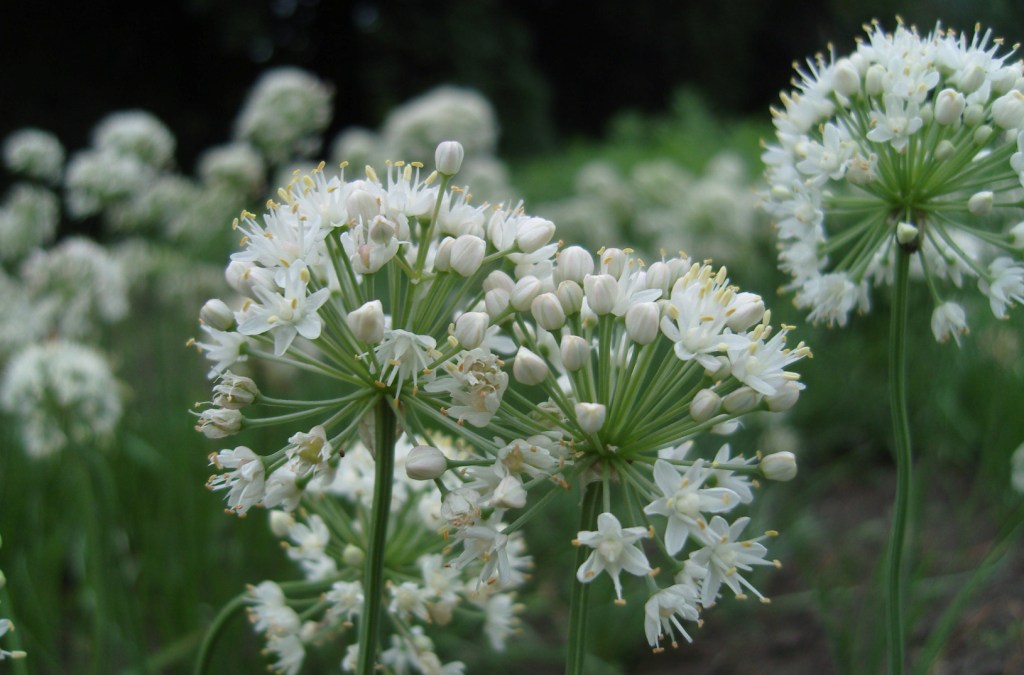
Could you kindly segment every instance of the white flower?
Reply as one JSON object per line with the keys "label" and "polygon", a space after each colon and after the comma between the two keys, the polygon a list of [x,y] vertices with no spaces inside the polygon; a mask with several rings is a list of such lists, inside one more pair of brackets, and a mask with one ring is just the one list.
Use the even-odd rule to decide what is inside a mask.
{"label": "white flower", "polygon": [[989,299],[992,312],[998,318],[1007,319],[1006,307],[1015,303],[1024,302],[1024,266],[1008,257],[999,257],[989,265],[989,274],[990,280],[982,278],[979,282],[979,288]]}
{"label": "white flower", "polygon": [[319,133],[330,123],[332,89],[313,75],[297,68],[278,68],[265,72],[250,92],[235,125],[235,136],[250,142],[264,154],[270,163],[277,164],[292,157],[301,157],[314,153],[320,144]]}
{"label": "white flower", "polygon": [[706,524],[702,512],[719,513],[729,511],[740,503],[740,498],[734,491],[721,487],[707,488],[702,486],[711,473],[703,467],[703,460],[698,460],[681,475],[674,465],[660,458],[655,464],[654,471],[655,481],[663,496],[645,507],[643,512],[653,515],[662,515],[668,518],[665,536],[665,545],[669,555],[674,555],[682,549],[689,536],[699,537]]}
{"label": "white flower", "polygon": [[62,172],[65,155],[64,149],[57,137],[48,132],[31,127],[13,132],[3,141],[3,157],[5,165],[11,172],[42,180],[50,184],[58,183]]}
{"label": "white flower", "polygon": [[501,369],[502,362],[494,355],[479,348],[462,352],[452,361],[442,366],[445,374],[424,386],[427,392],[447,392],[451,397],[453,405],[447,409],[447,414],[458,420],[464,420],[477,427],[486,427],[499,408],[504,393],[508,386],[508,374]]}
{"label": "white flower", "polygon": [[739,572],[748,572],[756,565],[777,565],[764,559],[768,549],[758,542],[762,537],[752,540],[739,540],[738,538],[750,521],[749,517],[739,518],[730,526],[723,517],[715,515],[702,533],[704,547],[690,554],[690,560],[708,570],[701,586],[700,604],[706,608],[714,605],[720,588],[724,583],[737,597],[744,597],[743,588],[747,588],[764,601],[764,596],[748,581]]}
{"label": "white flower", "polygon": [[932,332],[938,342],[944,342],[952,337],[959,347],[961,343],[961,336],[968,332],[966,320],[966,315],[962,306],[954,302],[946,302],[935,307],[932,314],[931,323]]}
{"label": "white flower", "polygon": [[420,375],[431,377],[433,373],[428,367],[439,354],[436,350],[436,342],[433,337],[426,335],[419,335],[400,329],[386,330],[383,339],[374,352],[378,361],[383,366],[382,377],[388,372],[385,382],[390,387],[397,377],[396,392],[400,390],[404,381],[411,376],[415,387]]}
{"label": "white flower", "polygon": [[619,575],[623,570],[637,576],[649,574],[652,570],[644,553],[637,545],[638,541],[649,536],[648,529],[641,527],[622,528],[618,520],[612,513],[605,512],[598,515],[598,531],[580,531],[574,543],[595,549],[577,571],[577,580],[582,583],[590,583],[603,571],[607,571],[613,582],[618,602],[622,602],[622,590]]}
{"label": "white flower", "polygon": [[279,585],[272,581],[264,581],[256,586],[248,589],[254,603],[247,610],[255,631],[278,636],[296,635],[301,627],[301,621],[297,613],[287,603],[287,599]]}
{"label": "white flower", "polygon": [[676,615],[687,621],[699,621],[699,612],[697,606],[697,589],[689,584],[676,584],[653,594],[645,605],[645,631],[649,644],[657,651],[661,651],[660,639],[667,636],[671,641],[672,646],[676,648],[675,630],[679,631],[688,642],[692,642],[692,638],[683,627]]}
{"label": "white flower", "polygon": [[241,516],[245,515],[251,507],[261,503],[264,497],[265,467],[261,457],[247,447],[239,446],[231,450],[223,450],[210,456],[210,464],[226,472],[211,477],[207,483],[207,487],[212,490],[228,489],[228,493],[226,497],[228,508]]}
{"label": "white flower", "polygon": [[164,168],[172,162],[175,145],[175,140],[169,129],[157,118],[148,112],[140,110],[131,110],[112,113],[104,118],[93,131],[93,145],[102,151],[108,151],[116,154],[135,158],[148,166],[158,169]]}
{"label": "white flower", "polygon": [[239,322],[238,332],[244,335],[258,335],[269,331],[274,337],[274,351],[276,355],[285,354],[297,335],[313,341],[320,336],[322,325],[318,310],[330,297],[330,289],[322,288],[309,295],[305,294],[311,276],[305,264],[297,262],[287,268],[287,279],[283,288],[283,295],[256,285],[253,290],[260,300],[259,304],[251,304]]}

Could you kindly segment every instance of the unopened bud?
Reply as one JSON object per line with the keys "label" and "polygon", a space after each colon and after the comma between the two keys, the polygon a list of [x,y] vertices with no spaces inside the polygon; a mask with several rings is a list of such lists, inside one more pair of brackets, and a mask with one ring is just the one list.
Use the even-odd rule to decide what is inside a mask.
{"label": "unopened bud", "polygon": [[798,400],[804,385],[796,381],[785,381],[777,390],[775,394],[766,397],[765,400],[769,410],[773,412],[782,412],[788,410],[794,406]]}
{"label": "unopened bud", "polygon": [[620,248],[607,248],[600,256],[602,264],[604,265],[606,272],[616,278],[621,277],[629,258],[628,254]]}
{"label": "unopened bud", "polygon": [[490,507],[497,508],[507,509],[514,508],[521,508],[526,505],[527,498],[527,494],[521,480],[518,476],[510,474],[501,479],[495,488],[491,498],[488,503]]}
{"label": "unopened bud", "polygon": [[984,122],[986,118],[986,112],[984,107],[977,103],[972,103],[965,108],[963,119],[965,125],[972,128],[976,127]]}
{"label": "unopened bud", "polygon": [[479,347],[483,343],[490,322],[488,313],[482,312],[465,312],[455,321],[454,336],[462,347],[469,350]]}
{"label": "unopened bud", "polygon": [[1011,244],[1016,248],[1020,248],[1024,247],[1024,220],[1011,228],[1009,232]]}
{"label": "unopened bud", "polygon": [[433,266],[435,271],[440,272],[447,272],[451,270],[451,260],[452,248],[456,239],[449,237],[445,237],[439,244],[433,260]]}
{"label": "unopened bud", "polygon": [[528,275],[521,278],[515,285],[509,296],[510,304],[518,311],[526,311],[530,306],[533,301],[542,291],[542,283],[538,278],[532,275]]}
{"label": "unopened bud", "polygon": [[601,429],[606,419],[606,408],[603,404],[585,402],[581,402],[576,404],[574,408],[576,419],[583,431],[590,433],[595,433]]}
{"label": "unopened bud", "polygon": [[357,568],[361,567],[365,559],[365,555],[362,549],[353,544],[347,544],[344,548],[342,554],[342,562],[347,566],[353,568]]}
{"label": "unopened bud", "polygon": [[576,335],[567,334],[562,337],[560,345],[560,351],[563,364],[568,371],[573,372],[580,370],[586,365],[590,358],[590,344],[583,338]]}
{"label": "unopened bud", "polygon": [[526,385],[537,385],[543,382],[547,377],[549,373],[548,367],[543,359],[525,347],[520,347],[515,357],[513,365],[513,376],[519,382]]}
{"label": "unopened bud", "polygon": [[556,266],[553,272],[554,282],[559,283],[567,280],[582,284],[586,276],[594,271],[594,262],[590,253],[578,246],[571,246],[558,253]]}
{"label": "unopened bud", "polygon": [[1016,90],[1012,90],[997,99],[992,103],[992,118],[994,122],[1004,129],[1020,129],[1024,124],[1024,94]]}
{"label": "unopened bud", "polygon": [[741,415],[752,411],[758,406],[759,400],[759,394],[748,386],[743,386],[725,396],[722,400],[722,407],[729,413],[735,415]]}
{"label": "unopened bud", "polygon": [[918,228],[914,225],[906,222],[899,222],[896,228],[896,238],[898,243],[902,246],[906,247],[914,245],[917,241],[920,233]]}
{"label": "unopened bud", "polygon": [[531,217],[521,224],[516,235],[516,242],[523,253],[533,253],[549,242],[555,233],[555,225],[549,220],[536,217]]}
{"label": "unopened bud", "polygon": [[673,281],[671,270],[667,264],[658,260],[646,269],[645,284],[647,289],[660,289],[663,294],[667,295]]}
{"label": "unopened bud", "polygon": [[972,62],[967,67],[960,75],[958,84],[961,90],[966,94],[970,94],[979,88],[985,81],[987,74],[984,68],[978,62]]}
{"label": "unopened bud", "polygon": [[694,397],[691,401],[689,408],[690,417],[696,422],[701,423],[706,421],[717,415],[722,403],[721,397],[716,393],[710,389],[701,389]]}
{"label": "unopened bud", "polygon": [[657,304],[653,302],[641,302],[630,307],[625,314],[625,325],[627,334],[632,341],[641,345],[647,345],[654,341],[659,333],[660,317],[660,311]]}
{"label": "unopened bud", "polygon": [[448,461],[444,454],[437,448],[425,445],[420,445],[415,447],[409,452],[405,464],[406,473],[409,478],[415,480],[432,480],[440,477],[447,471]]}
{"label": "unopened bud", "polygon": [[844,58],[837,62],[833,72],[833,85],[837,93],[847,97],[851,97],[860,92],[860,76],[857,70],[849,59]]}
{"label": "unopened bud", "polygon": [[509,295],[505,290],[496,288],[486,292],[484,298],[485,308],[488,315],[493,322],[509,308]]}
{"label": "unopened bud", "polygon": [[453,176],[459,172],[465,155],[464,147],[457,141],[443,141],[437,147],[435,153],[435,163],[438,173],[445,176]]}
{"label": "unopened bud", "polygon": [[494,270],[485,278],[482,285],[485,292],[489,291],[496,288],[504,290],[507,294],[511,294],[515,287],[516,283],[508,274],[499,270]]}
{"label": "unopened bud", "polygon": [[951,88],[940,91],[935,100],[934,118],[937,123],[943,125],[950,125],[958,123],[962,114],[966,108],[966,101],[963,94]]}
{"label": "unopened bud", "polygon": [[735,296],[728,310],[726,323],[727,327],[737,333],[743,332],[760,322],[765,313],[765,306],[762,298],[758,294],[747,292],[741,292]]}
{"label": "unopened bud", "polygon": [[941,161],[945,161],[954,155],[956,149],[953,143],[946,138],[938,143],[934,152],[936,160]]}
{"label": "unopened bud", "polygon": [[221,331],[227,331],[235,326],[235,318],[233,312],[228,305],[221,300],[217,299],[210,299],[203,306],[200,311],[200,319],[204,324]]}
{"label": "unopened bud", "polygon": [[451,250],[451,268],[464,277],[469,277],[476,273],[479,269],[485,256],[486,242],[479,237],[469,234],[463,234],[454,241]]}
{"label": "unopened bud", "polygon": [[599,316],[610,313],[614,307],[618,292],[618,283],[615,277],[607,274],[587,275],[584,280],[584,287],[587,303],[592,311]]}
{"label": "unopened bud", "polygon": [[763,457],[760,462],[759,466],[765,478],[770,480],[783,482],[793,480],[796,476],[798,471],[796,457],[792,452],[784,451],[770,454]]}
{"label": "unopened bud", "polygon": [[275,537],[282,538],[286,537],[296,522],[294,517],[291,513],[273,508],[269,513],[269,526]]}
{"label": "unopened bud", "polygon": [[574,281],[570,280],[566,280],[561,282],[558,286],[556,293],[564,311],[567,316],[575,314],[579,312],[582,306],[584,295],[582,287]]}
{"label": "unopened bud", "polygon": [[974,131],[973,138],[976,145],[983,145],[987,142],[994,132],[991,126],[987,125],[981,125]]}
{"label": "unopened bud", "polygon": [[194,427],[208,438],[214,439],[221,438],[240,432],[243,418],[242,413],[235,409],[226,408],[206,409],[200,414],[199,423]]}
{"label": "unopened bud", "polygon": [[886,69],[881,65],[876,63],[869,67],[865,75],[865,90],[868,96],[876,97],[882,94],[884,87],[884,81],[886,73]]}
{"label": "unopened bud", "polygon": [[366,344],[379,344],[383,339],[385,327],[385,318],[380,300],[374,300],[364,304],[359,308],[349,313],[346,318],[346,323],[357,339]]}
{"label": "unopened bud", "polygon": [[542,293],[534,298],[530,306],[531,312],[538,325],[545,330],[552,331],[560,329],[565,325],[566,319],[565,313],[557,296],[553,293]]}
{"label": "unopened bud", "polygon": [[968,209],[971,214],[978,216],[982,216],[990,214],[993,208],[994,194],[992,191],[981,191],[971,196],[968,201]]}

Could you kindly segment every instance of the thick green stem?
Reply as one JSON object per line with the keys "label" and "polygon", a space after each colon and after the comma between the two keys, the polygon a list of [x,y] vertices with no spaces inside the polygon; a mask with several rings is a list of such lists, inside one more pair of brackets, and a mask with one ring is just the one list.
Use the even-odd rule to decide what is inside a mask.
{"label": "thick green stem", "polygon": [[897,259],[891,321],[889,366],[890,374],[890,404],[892,412],[897,479],[892,528],[888,546],[886,586],[887,609],[886,620],[889,648],[890,674],[895,675],[903,672],[905,664],[905,628],[903,624],[903,606],[904,554],[906,546],[906,532],[911,489],[912,452],[906,397],[905,363],[908,304],[908,285],[910,254],[900,248],[897,252]]}
{"label": "thick green stem", "polygon": [[359,624],[359,652],[357,672],[361,675],[371,675],[375,672],[376,666],[384,591],[384,558],[392,495],[394,464],[394,448],[396,440],[396,418],[385,396],[381,398],[376,408],[375,421],[375,485],[365,561],[364,583],[364,602]]}
{"label": "thick green stem", "polygon": [[[573,581],[570,605],[568,644],[565,675],[583,675],[586,650],[586,625],[589,609],[590,584]],[[590,531],[594,529],[602,500],[602,483],[594,482],[585,488],[580,519],[580,531]],[[579,546],[577,552],[575,571],[583,565],[590,553],[587,547]]]}
{"label": "thick green stem", "polygon": [[240,613],[245,606],[248,592],[236,596],[224,606],[215,618],[203,639],[198,653],[195,667],[193,671],[195,675],[204,675],[208,670],[215,646],[226,624],[236,613]]}

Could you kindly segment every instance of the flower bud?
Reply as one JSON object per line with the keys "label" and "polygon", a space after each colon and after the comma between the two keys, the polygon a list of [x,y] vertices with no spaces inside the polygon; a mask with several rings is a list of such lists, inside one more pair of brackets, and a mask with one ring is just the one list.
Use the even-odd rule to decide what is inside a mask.
{"label": "flower bud", "polygon": [[556,266],[553,272],[553,278],[556,284],[567,280],[582,284],[586,276],[594,271],[594,262],[590,253],[578,246],[571,246],[558,253]]}
{"label": "flower bud", "polygon": [[987,76],[984,68],[978,62],[971,62],[959,76],[959,88],[966,94],[970,94],[979,88],[984,82]]}
{"label": "flower bud", "polygon": [[760,462],[759,467],[765,478],[769,480],[784,482],[789,481],[795,478],[798,470],[795,456],[792,452],[784,451],[770,454],[763,457]]}
{"label": "flower bud", "polygon": [[513,376],[519,382],[526,385],[537,385],[543,382],[547,377],[549,373],[548,367],[543,359],[525,347],[520,347],[516,355],[513,365]]}
{"label": "flower bud", "polygon": [[991,191],[980,191],[971,196],[968,201],[968,209],[971,214],[978,216],[982,216],[990,214],[992,210],[994,198],[994,193]]}
{"label": "flower bud", "polygon": [[994,132],[991,126],[984,124],[976,129],[973,135],[974,142],[978,145],[983,145],[987,142]]}
{"label": "flower bud", "polygon": [[484,280],[482,285],[485,292],[489,291],[496,288],[504,290],[507,294],[511,294],[515,287],[516,282],[507,274],[499,270],[494,270]]}
{"label": "flower bud", "polygon": [[776,393],[765,398],[768,409],[772,412],[782,412],[790,409],[795,405],[799,398],[800,392],[805,386],[799,382],[788,380],[778,387]]}
{"label": "flower bud", "polygon": [[274,509],[269,511],[269,526],[273,535],[279,538],[283,538],[287,536],[294,525],[296,521],[293,515],[285,511]]}
{"label": "flower bud", "polygon": [[464,147],[457,141],[443,141],[437,147],[435,153],[435,163],[438,173],[445,176],[453,176],[459,172],[465,155]]}
{"label": "flower bud", "polygon": [[881,65],[876,63],[869,67],[865,75],[865,90],[868,96],[876,97],[881,95],[884,89],[884,81],[886,74],[886,69]]}
{"label": "flower bud", "polygon": [[555,232],[555,225],[549,220],[536,217],[531,217],[521,224],[516,235],[516,242],[523,253],[533,253],[542,247],[550,241]]}
{"label": "flower bud", "polygon": [[632,341],[641,345],[647,345],[654,341],[659,333],[660,317],[660,311],[657,304],[653,302],[641,302],[630,307],[625,314],[625,325],[627,334]]}
{"label": "flower bud", "polygon": [[518,311],[526,311],[530,306],[533,301],[542,291],[542,283],[536,276],[528,275],[520,279],[515,285],[509,297],[511,305]]}
{"label": "flower bud", "polygon": [[365,559],[365,555],[363,550],[354,544],[347,544],[344,548],[342,554],[342,562],[347,566],[353,568],[359,568],[362,566]]}
{"label": "flower bud", "polygon": [[376,216],[380,215],[380,205],[375,196],[365,189],[355,189],[350,193],[345,202],[346,208],[351,220],[357,223],[360,222],[367,224],[371,223]]}
{"label": "flower bud", "polygon": [[566,315],[572,315],[578,313],[582,306],[584,295],[582,287],[574,281],[570,280],[560,282],[556,291],[556,294]]}
{"label": "flower bud", "polygon": [[580,370],[586,365],[590,358],[590,345],[585,339],[579,336],[570,334],[567,334],[562,337],[560,345],[560,351],[563,364],[568,371],[573,372]]}
{"label": "flower bud", "polygon": [[221,438],[240,432],[243,418],[242,413],[235,409],[226,408],[206,409],[200,414],[199,423],[194,428],[208,438],[214,439]]}
{"label": "flower bud", "polygon": [[696,422],[701,423],[706,421],[718,414],[722,401],[718,394],[710,389],[701,389],[694,397],[691,401],[689,409],[690,417]]}
{"label": "flower bud", "polygon": [[602,264],[605,267],[606,273],[611,275],[617,279],[622,275],[629,258],[628,254],[620,248],[606,248],[600,257]]}
{"label": "flower bud", "polygon": [[1017,248],[1021,248],[1024,247],[1024,221],[1022,221],[1012,227],[1009,232],[1011,246],[1012,245]]}
{"label": "flower bud", "polygon": [[375,243],[382,246],[388,245],[395,236],[396,230],[395,225],[382,216],[377,216],[373,220],[369,230],[369,238]]}
{"label": "flower bud", "polygon": [[920,233],[917,227],[910,223],[904,222],[899,222],[896,228],[896,237],[897,241],[900,245],[905,247],[914,245],[917,241]]}
{"label": "flower bud", "polygon": [[451,254],[455,239],[446,236],[439,244],[433,260],[433,267],[436,272],[447,272],[451,270]]}
{"label": "flower bud", "polygon": [[531,312],[538,325],[542,328],[549,331],[554,331],[559,329],[565,325],[566,319],[565,313],[557,296],[552,292],[541,294],[534,298],[530,306]]}
{"label": "flower bud", "polygon": [[722,400],[723,408],[729,413],[735,415],[741,415],[752,411],[757,408],[759,401],[759,394],[748,386],[743,386],[725,396]]}
{"label": "flower bud", "polygon": [[378,344],[383,340],[385,327],[385,318],[380,300],[374,300],[364,304],[359,308],[349,313],[346,318],[346,323],[357,339],[364,343],[373,345]]}
{"label": "flower bud", "polygon": [[935,159],[939,161],[945,161],[954,155],[956,149],[953,143],[947,139],[944,139],[937,144],[934,154]]}
{"label": "flower bud", "polygon": [[647,289],[660,289],[664,295],[668,295],[671,286],[673,282],[671,269],[666,263],[659,261],[650,265],[646,270],[645,285]]}
{"label": "flower bud", "polygon": [[966,101],[963,94],[951,88],[947,88],[939,92],[935,100],[934,118],[937,123],[943,125],[950,125],[958,123],[962,114],[966,108]]}
{"label": "flower bud", "polygon": [[484,312],[465,312],[455,321],[454,336],[464,349],[472,350],[480,346],[484,341],[490,321],[489,315]]}
{"label": "flower bud", "polygon": [[972,103],[965,109],[963,118],[964,120],[964,124],[969,127],[975,127],[983,123],[986,118],[986,112],[984,107],[977,103]]}
{"label": "flower bud", "polygon": [[849,59],[844,58],[837,62],[833,71],[833,85],[836,92],[846,97],[851,97],[860,92],[860,76],[857,70]]}
{"label": "flower bud", "polygon": [[741,292],[735,296],[728,309],[726,323],[727,327],[737,333],[745,331],[761,321],[765,313],[765,308],[763,300],[759,295],[747,292]]}
{"label": "flower bud", "polygon": [[723,380],[731,374],[731,363],[727,356],[721,355],[714,358],[716,364],[705,364],[705,372],[706,376],[719,381]]}
{"label": "flower bud", "polygon": [[933,334],[938,342],[945,342],[952,336],[959,346],[961,336],[968,332],[965,312],[962,306],[955,302],[947,301],[935,307],[933,311],[930,324]]}
{"label": "flower bud", "polygon": [[420,445],[415,447],[409,452],[405,464],[406,473],[409,478],[415,480],[432,480],[440,477],[447,471],[448,465],[446,456],[437,448],[425,445]]}
{"label": "flower bud", "polygon": [[250,378],[233,374],[227,370],[221,377],[219,381],[213,388],[213,404],[224,408],[239,409],[254,402],[259,395],[259,391],[255,382]]}
{"label": "flower bud", "polygon": [[485,256],[486,242],[479,237],[469,234],[463,234],[456,239],[451,248],[451,266],[456,272],[465,277],[473,276],[479,269]]}
{"label": "flower bud", "polygon": [[614,307],[618,292],[618,283],[615,277],[607,274],[587,275],[584,280],[584,288],[587,302],[591,310],[598,316],[610,313]]}
{"label": "flower bud", "polygon": [[1024,124],[1024,94],[1016,90],[1012,90],[1006,94],[996,99],[992,104],[992,118],[994,122],[1004,129],[1020,129]]}
{"label": "flower bud", "polygon": [[577,421],[582,429],[588,433],[594,433],[600,430],[604,423],[606,418],[606,408],[603,404],[584,402],[580,402],[575,405],[574,410]]}
{"label": "flower bud", "polygon": [[227,331],[235,326],[235,319],[233,311],[222,300],[216,299],[210,299],[203,306],[200,311],[200,318],[201,322],[217,330]]}
{"label": "flower bud", "polygon": [[504,290],[496,288],[486,292],[484,298],[486,312],[491,320],[494,321],[508,309],[509,305],[509,294]]}

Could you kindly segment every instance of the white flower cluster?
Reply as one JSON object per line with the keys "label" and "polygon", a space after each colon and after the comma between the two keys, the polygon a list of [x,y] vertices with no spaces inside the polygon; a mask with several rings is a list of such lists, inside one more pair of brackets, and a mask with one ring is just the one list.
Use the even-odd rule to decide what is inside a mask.
{"label": "white flower cluster", "polygon": [[62,174],[65,156],[64,149],[59,140],[51,133],[39,129],[25,128],[10,134],[5,140],[3,146],[3,157],[6,168],[13,173],[31,179],[38,180],[51,185],[58,183]]}
{"label": "white flower cluster", "polygon": [[33,249],[51,242],[55,237],[60,217],[60,206],[58,196],[49,189],[28,183],[17,183],[12,186],[0,207],[0,260],[7,261],[20,259]]}
{"label": "white flower cluster", "polygon": [[53,341],[45,344],[26,347],[8,363],[0,383],[0,407],[15,418],[26,452],[35,457],[51,456],[69,445],[103,443],[109,438],[121,418],[122,408],[119,386],[105,358],[93,349],[73,342]]}
{"label": "white flower cluster", "polygon": [[[484,559],[486,574],[503,573],[509,514],[519,526],[546,498],[531,498],[577,481],[608,494],[594,531],[581,530],[575,544],[595,549],[577,571],[577,580],[586,584],[607,571],[622,601],[621,572],[654,576],[640,539],[658,538],[674,583],[663,589],[652,581],[646,630],[652,647],[658,648],[663,630],[674,643],[672,627],[682,630],[673,616],[696,621],[698,610],[715,604],[723,584],[741,598],[747,590],[761,597],[741,573],[767,563],[762,538],[740,538],[749,518],[724,519],[753,500],[751,476],[787,481],[796,475],[795,457],[787,451],[752,460],[731,457],[728,444],[712,459],[689,458],[690,440],[709,430],[730,434],[742,416],[755,410],[784,411],[796,403],[803,386],[788,366],[810,354],[804,345],[786,349],[787,326],[776,332],[760,297],[729,285],[726,271],[675,257],[645,267],[625,249],[602,249],[599,262],[578,246],[560,251],[556,263],[515,280],[493,272],[484,283],[486,312],[495,322],[513,321],[512,334],[518,349],[511,370],[518,383],[542,386],[550,398],[538,407],[507,398],[491,412],[487,397],[504,386],[501,380],[471,377],[425,390],[450,393],[453,405],[440,412],[477,427],[489,423],[508,432],[513,441],[468,437],[478,462],[461,464],[424,453],[417,476],[435,478],[451,468],[462,484],[446,493],[441,513],[451,540],[462,547],[452,566]],[[624,528],[610,506],[613,491],[625,493],[615,504],[644,506],[640,509],[626,508],[622,517],[639,524]],[[460,378],[476,369],[472,353],[452,369]]]}
{"label": "white flower cluster", "polygon": [[723,153],[711,159],[703,172],[697,176],[669,159],[647,161],[635,165],[627,179],[612,163],[599,160],[588,163],[579,170],[575,183],[575,195],[540,206],[537,210],[559,223],[559,229],[581,243],[595,247],[612,237],[627,235],[640,247],[650,250],[698,250],[715,260],[738,261],[752,259],[758,240],[757,215],[755,193],[741,159],[733,154]]}
{"label": "white flower cluster", "polygon": [[997,317],[1005,317],[1007,308],[1024,299],[1024,267],[1019,258],[1022,246],[1021,203],[1024,162],[1024,66],[1009,61],[1012,51],[1000,53],[1002,42],[978,27],[973,35],[937,28],[926,36],[901,24],[890,34],[876,24],[866,27],[868,35],[850,56],[819,56],[800,71],[795,90],[782,96],[782,108],[773,111],[777,142],[763,153],[768,185],[765,204],[774,221],[780,243],[780,267],[792,276],[797,306],[810,308],[810,319],[844,326],[852,309],[869,310],[871,284],[891,283],[896,247],[914,254],[914,270],[927,281],[935,306],[931,324],[936,340],[959,339],[968,330],[964,308],[941,295],[940,281],[960,288],[968,282],[976,283]]}
{"label": "white flower cluster", "polygon": [[316,152],[320,145],[320,134],[330,123],[333,89],[310,73],[297,68],[285,67],[267,71],[252,89],[235,123],[235,136],[257,148],[270,164],[275,165],[295,157],[304,157]]}
{"label": "white flower cluster", "polygon": [[[358,511],[369,506],[374,480],[373,458],[360,442],[347,449],[342,466],[317,487],[323,497],[307,501],[307,508],[298,517],[289,511],[270,511],[271,528],[281,539],[287,555],[302,569],[306,583],[265,581],[250,589],[249,616],[256,630],[264,635],[274,671],[294,675],[302,666],[306,649],[313,645],[350,643],[350,651],[357,649],[353,627],[362,613],[364,597],[362,580],[365,545],[361,541]],[[449,626],[457,608],[463,617],[473,617],[479,621],[492,648],[503,651],[507,639],[517,630],[520,607],[512,591],[524,582],[532,561],[525,553],[522,536],[511,537],[510,576],[505,582],[494,578],[480,584],[480,565],[459,569],[445,564],[441,551],[444,544],[435,534],[440,522],[438,492],[432,483],[407,478],[404,471],[397,472],[392,511],[411,514],[399,523],[394,540],[403,543],[403,550],[387,557],[388,613],[397,628],[390,648],[382,652],[380,662],[398,672],[463,672],[460,661],[442,665],[424,629]],[[398,467],[405,466],[413,448],[403,438],[395,447]],[[302,620],[294,607],[304,607],[311,601],[318,601],[316,613],[304,612]],[[345,670],[354,670],[354,653],[342,663]],[[329,508],[324,500],[328,495],[339,498]],[[453,447],[445,448],[454,458],[459,452]]]}

